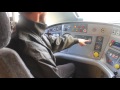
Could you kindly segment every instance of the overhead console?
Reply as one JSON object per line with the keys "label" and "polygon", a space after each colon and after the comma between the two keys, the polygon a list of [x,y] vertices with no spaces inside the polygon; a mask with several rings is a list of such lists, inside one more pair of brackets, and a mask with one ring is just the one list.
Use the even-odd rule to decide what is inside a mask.
{"label": "overhead console", "polygon": [[62,23],[58,24],[48,27],[45,33],[49,35],[60,36],[66,34],[70,34],[74,37],[76,38],[80,38],[88,40],[91,40],[91,42],[87,43],[87,45],[82,47],[78,44],[74,45],[71,47],[65,50],[61,51],[61,53],[63,53],[73,55],[79,56],[92,59],[99,60],[100,60],[102,56],[104,53],[104,52],[109,40],[113,29],[112,30],[113,26],[112,25],[101,23],[85,22],[69,22],[65,23]]}

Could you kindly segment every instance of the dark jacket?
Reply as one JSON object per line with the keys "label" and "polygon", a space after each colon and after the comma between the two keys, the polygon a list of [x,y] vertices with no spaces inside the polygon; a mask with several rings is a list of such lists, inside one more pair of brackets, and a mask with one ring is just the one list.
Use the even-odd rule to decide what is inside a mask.
{"label": "dark jacket", "polygon": [[34,22],[22,16],[20,16],[20,19],[16,27],[16,31],[13,34],[13,36],[9,45],[8,46],[8,47],[13,49],[16,50],[23,60],[29,69],[31,73],[32,73],[34,77],[39,78],[60,78],[60,77],[57,72],[56,63],[56,59],[53,54],[53,52],[57,52],[67,48],[79,42],[78,41],[78,40],[70,35],[65,35],[62,37],[58,37],[48,36],[44,34],[43,33],[45,29],[45,25],[43,24]]}

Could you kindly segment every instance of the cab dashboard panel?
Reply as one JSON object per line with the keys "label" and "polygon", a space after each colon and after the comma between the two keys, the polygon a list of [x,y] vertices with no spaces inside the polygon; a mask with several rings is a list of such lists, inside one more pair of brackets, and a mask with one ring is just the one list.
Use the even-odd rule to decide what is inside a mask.
{"label": "cab dashboard panel", "polygon": [[[89,64],[98,66],[105,73],[110,77],[114,77],[115,74],[117,76],[115,77],[120,77],[120,26],[115,25],[111,24],[104,23],[92,22],[67,22],[63,23],[55,24],[53,25],[48,27],[45,32],[47,35],[60,36],[64,35],[65,34],[69,34],[76,38],[80,38],[89,40],[92,42],[87,43],[87,45],[82,47],[78,44],[76,44],[67,49],[64,50],[60,52],[58,52],[60,56],[71,59],[71,58],[74,59],[79,57],[79,59],[75,59],[79,62],[81,62]],[[58,55],[57,53],[56,55]]]}
{"label": "cab dashboard panel", "polygon": [[58,24],[48,27],[45,33],[49,35],[60,36],[64,35],[65,34],[69,34],[76,38],[80,38],[89,40],[92,42],[86,43],[87,45],[82,47],[78,44],[76,44],[69,48],[65,50],[61,51],[62,53],[74,55],[88,58],[98,60],[100,60],[104,52],[109,40],[113,29],[112,30],[113,26],[112,25],[104,23],[100,23],[86,22],[65,22],[67,23],[62,23]]}
{"label": "cab dashboard panel", "polygon": [[120,77],[120,27],[115,27],[114,25],[112,33],[106,48],[105,51],[105,55],[104,53],[103,58],[106,58],[106,61],[104,60],[107,65],[108,63],[108,65],[111,69],[116,75],[118,77]]}

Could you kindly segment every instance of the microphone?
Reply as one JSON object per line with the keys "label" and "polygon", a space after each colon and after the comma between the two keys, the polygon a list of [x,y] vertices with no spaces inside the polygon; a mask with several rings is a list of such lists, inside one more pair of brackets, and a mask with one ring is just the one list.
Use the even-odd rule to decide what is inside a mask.
{"label": "microphone", "polygon": [[11,38],[11,33],[12,33],[9,19],[6,13],[7,12],[0,12],[0,48],[6,47],[9,43]]}

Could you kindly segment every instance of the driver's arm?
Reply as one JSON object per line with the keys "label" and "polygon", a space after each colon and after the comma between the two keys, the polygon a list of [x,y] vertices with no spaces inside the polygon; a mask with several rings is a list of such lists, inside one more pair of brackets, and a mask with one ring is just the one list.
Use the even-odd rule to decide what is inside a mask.
{"label": "driver's arm", "polygon": [[58,36],[60,37],[49,36],[47,37],[51,44],[52,48],[53,53],[54,52],[57,52],[65,49],[70,47],[71,46],[75,44],[80,43],[81,47],[82,46],[86,45],[85,42],[90,42],[88,40],[75,38],[68,34],[63,35],[62,37]]}

